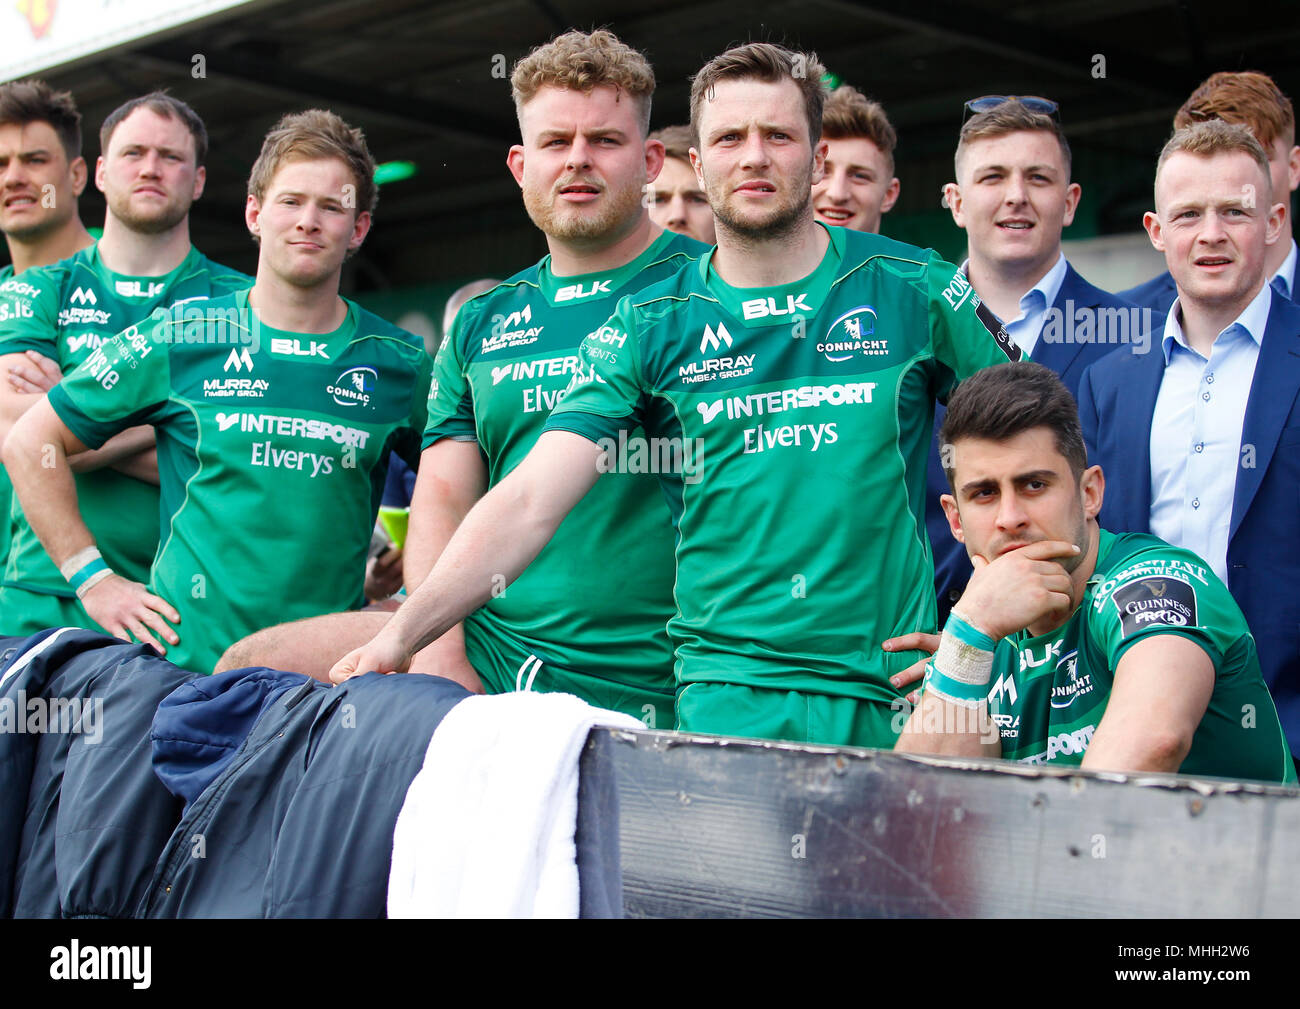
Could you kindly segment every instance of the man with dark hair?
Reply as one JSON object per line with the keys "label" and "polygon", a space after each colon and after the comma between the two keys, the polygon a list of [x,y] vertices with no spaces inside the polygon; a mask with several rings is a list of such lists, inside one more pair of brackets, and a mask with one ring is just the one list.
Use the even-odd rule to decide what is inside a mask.
{"label": "man with dark hair", "polygon": [[[618,432],[640,423],[654,442],[692,460],[689,470],[660,466],[658,475],[676,526],[676,611],[667,627],[676,649],[678,729],[830,743],[892,746],[889,676],[912,661],[874,645],[889,636],[934,626],[932,575],[919,515],[934,399],[980,368],[1020,356],[964,278],[934,254],[874,235],[824,225],[813,218],[811,192],[823,169],[821,67],[815,56],[760,42],[734,48],[706,65],[692,82],[692,120],[700,141],[691,158],[717,219],[718,246],[699,261],[627,299],[584,341],[576,374],[533,449],[466,517],[427,579],[371,643],[341,659],[331,677],[406,669],[411,655],[520,572],[603,471],[634,464]],[[600,538],[586,536],[567,563],[598,566],[627,564]]]}
{"label": "man with dark hair", "polygon": [[663,228],[692,237],[708,245],[715,245],[716,237],[712,211],[696,177],[690,159],[690,149],[697,144],[690,126],[681,125],[668,127],[650,134],[649,139],[663,142],[666,158],[659,175],[647,185],[648,208],[651,220]]}
{"label": "man with dark hair", "polygon": [[[50,555],[80,590],[88,613],[109,632],[151,644],[176,664],[209,673],[229,643],[269,623],[344,609],[361,603],[365,563],[388,456],[395,448],[414,460],[427,395],[430,363],[420,340],[338,296],[343,261],[360,247],[370,230],[374,163],[361,132],[329,111],[310,110],[284,116],[268,134],[250,176],[245,221],[259,248],[257,279],[245,292],[173,305],[108,342],[16,424],[3,451],[33,524]],[[79,514],[75,490],[59,464],[63,454],[98,445],[128,425],[145,421],[158,431],[165,540],[149,571],[148,587],[106,566]],[[44,472],[34,460],[40,445],[52,445],[55,468]]]}
{"label": "man with dark hair", "polygon": [[[1146,328],[1125,303],[1087,282],[1068,262],[1062,248],[1062,231],[1072,223],[1081,195],[1081,185],[1071,181],[1072,156],[1053,101],[1037,97],[986,96],[966,103],[969,117],[962,127],[954,158],[956,181],[945,186],[945,196],[955,224],[968,234],[968,258],[961,268],[980,297],[1005,323],[1008,333],[1024,353],[1056,372],[1073,393],[1085,368],[1126,341],[1145,346]],[[944,481],[936,441],[929,464],[930,491],[926,501],[927,527],[935,559],[935,589],[940,623],[972,572],[964,551],[952,539],[937,498]],[[943,415],[937,412],[936,431]]]}
{"label": "man with dark hair", "polygon": [[[19,286],[0,287],[0,353],[8,363],[8,381],[0,382],[0,441],[7,441],[13,425],[67,374],[86,361],[103,368],[102,345],[130,325],[142,322],[172,303],[221,294],[246,286],[250,279],[203,257],[190,243],[188,213],[205,183],[206,132],[189,106],[167,96],[148,96],[127,103],[110,115],[94,177],[108,204],[102,239],[65,260],[26,272]],[[69,455],[81,510],[108,566],[135,582],[144,581],[160,541],[158,471],[152,427],[138,423],[93,450]],[[78,599],[77,589],[50,559],[16,499],[11,512],[13,539],[0,591],[0,633],[23,636],[51,626],[73,625],[100,630]],[[37,443],[30,464],[50,463],[44,443]]]}
{"label": "man with dark hair", "polygon": [[4,234],[12,262],[0,271],[0,283],[30,267],[51,264],[72,255],[93,241],[78,216],[78,199],[87,181],[87,167],[81,152],[80,114],[71,93],[55,91],[42,81],[33,80],[0,84],[0,229]]}
{"label": "man with dark hair", "polygon": [[1160,156],[1155,183],[1155,210],[1144,217],[1153,245],[1163,252],[1178,291],[1152,354],[1111,354],[1085,372],[1078,394],[1081,421],[1093,461],[1105,466],[1113,489],[1101,518],[1110,529],[1150,533],[1198,553],[1233,593],[1254,634],[1266,683],[1273,694],[1293,753],[1300,753],[1300,597],[1300,540],[1296,524],[1300,460],[1300,307],[1270,284],[1270,255],[1285,237],[1287,190],[1274,191],[1267,153],[1247,126],[1213,118],[1175,132]]}
{"label": "man with dark hair", "polygon": [[[81,117],[71,93],[55,91],[42,81],[32,80],[0,84],[0,229],[4,234],[11,262],[0,270],[0,298],[18,289],[11,279],[33,266],[46,266],[73,255],[93,242],[79,217],[78,199],[87,181],[87,166],[81,154]],[[12,491],[7,472],[0,466],[0,576],[8,557],[11,534],[10,514]],[[7,386],[10,367],[27,361],[22,355],[0,353],[0,386]]]}
{"label": "man with dark hair", "polygon": [[816,218],[826,224],[875,233],[879,233],[882,215],[892,209],[900,194],[900,182],[895,176],[894,155],[897,139],[896,133],[880,104],[867,98],[851,86],[841,85],[828,95],[823,110],[822,135],[828,146],[824,179],[813,187],[813,205]]}
{"label": "man with dark hair", "polygon": [[[1300,185],[1300,146],[1296,145],[1295,115],[1292,102],[1267,75],[1256,71],[1216,72],[1195,89],[1175,115],[1174,130],[1178,131],[1196,123],[1216,119],[1247,126],[1266,152],[1274,200],[1287,206],[1278,241],[1270,247],[1265,263],[1265,271],[1273,287],[1285,298],[1297,300],[1300,269],[1291,211],[1291,195]],[[1177,295],[1176,279],[1169,270],[1151,280],[1119,293],[1120,298],[1163,315],[1167,313]]]}
{"label": "man with dark hair", "polygon": [[1041,365],[1024,362],[985,370],[962,385],[951,399],[941,435],[951,493],[942,496],[952,535],[968,549],[975,571],[928,660],[919,707],[909,717],[895,749],[904,752],[1003,757],[1028,764],[1120,771],[1159,771],[1292,783],[1297,778],[1244,618],[1221,581],[1200,556],[1145,534],[1112,534],[1097,525],[1106,483],[1100,466],[1086,467],[1084,444],[1072,397],[1057,377]]}

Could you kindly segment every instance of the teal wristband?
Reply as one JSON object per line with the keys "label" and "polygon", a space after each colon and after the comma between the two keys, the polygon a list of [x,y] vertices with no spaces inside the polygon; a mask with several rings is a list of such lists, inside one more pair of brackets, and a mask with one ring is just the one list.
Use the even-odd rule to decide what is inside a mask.
{"label": "teal wristband", "polygon": [[935,667],[932,662],[928,661],[922,689],[931,689],[944,698],[955,701],[976,704],[985,700],[989,691],[988,684],[973,684],[959,681],[945,675]]}
{"label": "teal wristband", "polygon": [[90,578],[101,571],[108,571],[108,566],[101,557],[96,557],[81,568],[67,579],[74,592]]}
{"label": "teal wristband", "polygon": [[974,627],[954,612],[950,612],[949,616],[944,628],[944,633],[950,633],[958,640],[981,650],[993,652],[997,643],[988,635]]}

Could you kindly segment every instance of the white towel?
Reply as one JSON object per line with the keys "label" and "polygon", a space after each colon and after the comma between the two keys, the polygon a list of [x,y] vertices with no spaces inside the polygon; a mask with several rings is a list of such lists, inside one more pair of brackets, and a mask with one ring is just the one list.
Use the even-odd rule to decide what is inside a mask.
{"label": "white towel", "polygon": [[640,729],[644,724],[623,713],[596,708],[571,694],[517,692],[467,698],[452,709],[432,735],[422,769],[411,783],[395,827],[387,910],[391,918],[447,917],[577,918],[579,903],[575,840],[579,755],[592,726],[599,725]]}

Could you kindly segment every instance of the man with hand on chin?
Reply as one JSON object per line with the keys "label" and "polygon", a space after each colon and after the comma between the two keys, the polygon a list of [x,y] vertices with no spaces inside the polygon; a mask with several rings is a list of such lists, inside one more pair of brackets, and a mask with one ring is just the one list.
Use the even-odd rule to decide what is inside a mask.
{"label": "man with hand on chin", "polygon": [[969,552],[975,571],[940,636],[914,635],[897,645],[933,648],[920,698],[894,748],[901,752],[1002,757],[1029,764],[1123,771],[1163,771],[1290,783],[1297,779],[1274,706],[1263,681],[1253,639],[1227,589],[1201,557],[1146,534],[1112,534],[1096,524],[1106,486],[1100,466],[1088,467],[1073,398],[1060,380],[1042,365],[1025,362],[985,370],[962,385],[950,401],[941,436],[952,493],[941,498],[953,535]]}

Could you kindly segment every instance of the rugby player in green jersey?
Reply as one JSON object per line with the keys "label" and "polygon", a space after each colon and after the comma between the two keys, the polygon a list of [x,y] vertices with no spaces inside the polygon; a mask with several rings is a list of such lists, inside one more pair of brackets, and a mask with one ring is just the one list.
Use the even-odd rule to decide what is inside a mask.
{"label": "rugby player in green jersey", "polygon": [[[712,61],[694,78],[691,117],[701,143],[692,158],[717,220],[718,248],[668,279],[621,301],[614,315],[583,342],[581,367],[533,451],[468,516],[429,577],[371,644],[342,658],[330,676],[407,668],[410,655],[491,595],[493,574],[517,575],[610,462],[605,449],[621,450],[619,432],[634,422],[697,461],[692,473],[660,473],[677,532],[676,614],[668,626],[676,651],[678,728],[699,731],[847,744],[893,746],[890,702],[899,696],[888,680],[913,660],[879,648],[891,636],[934,626],[933,570],[921,521],[933,404],[969,373],[1020,354],[953,266],[918,248],[814,221],[810,194],[823,169],[821,68],[814,57],[760,42],[733,49]],[[609,566],[625,563],[593,538],[572,563]]]}
{"label": "rugby player in green jersey", "polygon": [[[608,318],[619,299],[671,274],[705,250],[703,245],[653,225],[642,201],[643,188],[661,169],[663,145],[646,139],[654,77],[647,60],[606,31],[567,33],[529,54],[513,69],[512,82],[522,135],[506,159],[531,218],[546,235],[550,255],[462,306],[438,356],[404,562],[408,591],[420,585],[472,504],[524,460],[579,366],[578,343]],[[491,694],[519,689],[568,692],[663,728],[673,727],[673,655],[665,625],[675,613],[673,539],[667,508],[650,467],[615,473],[582,502],[524,575],[507,589],[501,574],[481,607],[418,656],[412,670],[444,675]],[[387,613],[362,612],[270,629],[231,649],[220,668],[263,663],[325,676],[338,657],[373,636],[389,618]],[[609,552],[610,559],[594,564],[587,554],[593,541]]]}
{"label": "rugby player in green jersey", "polygon": [[[55,91],[42,81],[30,80],[0,84],[0,231],[4,234],[11,262],[0,270],[0,298],[18,287],[7,282],[30,267],[48,265],[73,255],[93,242],[79,217],[77,201],[87,182],[87,166],[81,155],[81,117],[71,93]],[[9,555],[11,487],[7,472],[0,466],[0,574]],[[0,354],[0,386],[7,386],[10,367],[29,363],[24,356]],[[6,401],[0,395],[0,412]]]}
{"label": "rugby player in green jersey", "polygon": [[[248,285],[249,278],[204,258],[190,243],[187,214],[204,187],[207,135],[202,121],[186,103],[157,92],[123,104],[106,118],[100,133],[102,154],[96,165],[96,184],[105,194],[107,209],[102,240],[58,263],[28,270],[0,304],[0,351],[9,361],[10,382],[0,383],[0,436],[62,378],[119,332],[172,302],[224,293]],[[153,429],[139,424],[92,451],[70,457],[83,513],[109,565],[133,580],[144,580],[159,542],[159,493]],[[0,592],[0,632],[12,635],[29,634],[50,626],[72,625],[100,629],[77,600],[74,589],[46,553],[16,500],[11,511],[13,539]]]}
{"label": "rugby player in green jersey", "polygon": [[[430,363],[420,340],[339,297],[342,263],[366,238],[376,197],[373,161],[361,135],[332,113],[314,110],[285,117],[268,135],[250,175],[245,221],[260,247],[256,282],[247,292],[177,304],[110,340],[28,412],[14,428],[4,449],[17,491],[47,551],[78,590],[89,614],[111,633],[151,643],[180,666],[207,673],[229,643],[269,623],[338,610],[361,602],[366,557],[389,454],[395,448],[414,460],[424,416]],[[157,429],[164,535],[146,587],[106,566],[78,510],[77,492],[61,458],[143,421]],[[40,447],[49,445],[56,466],[42,469]]]}
{"label": "rugby player in green jersey", "polygon": [[1063,383],[1045,366],[1025,362],[984,371],[962,386],[952,398],[940,436],[952,493],[941,498],[954,537],[965,545],[976,569],[940,636],[906,642],[937,650],[927,664],[919,708],[912,712],[895,748],[903,752],[1005,757],[1025,764],[1121,771],[1158,771],[1293,783],[1297,778],[1273,702],[1264,684],[1252,635],[1228,590],[1201,557],[1146,534],[1113,534],[1097,526],[1105,479],[1099,466],[1088,467],[1076,405]]}

